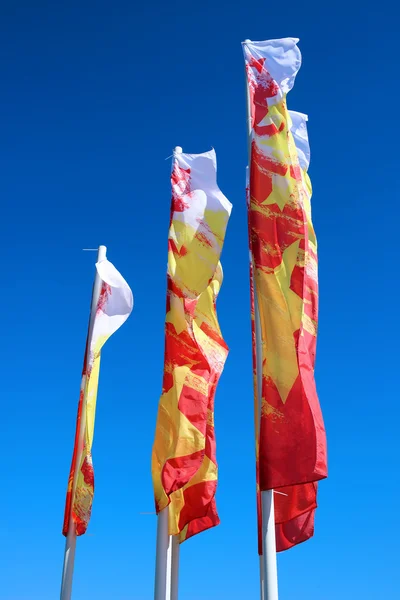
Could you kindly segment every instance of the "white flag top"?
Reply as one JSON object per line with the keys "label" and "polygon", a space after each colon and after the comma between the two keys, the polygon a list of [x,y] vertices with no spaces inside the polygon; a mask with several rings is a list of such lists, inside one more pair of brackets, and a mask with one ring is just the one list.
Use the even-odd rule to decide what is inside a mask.
{"label": "white flag top", "polygon": [[288,110],[292,122],[291,129],[295,144],[298,154],[298,158],[301,169],[307,172],[310,161],[310,148],[307,127],[308,115],[296,111]]}
{"label": "white flag top", "polygon": [[95,353],[100,343],[100,349],[104,342],[128,319],[133,307],[133,297],[131,289],[125,280],[113,264],[105,259],[96,264],[97,273],[102,281],[102,287],[97,309],[93,330],[91,344],[91,348]]}

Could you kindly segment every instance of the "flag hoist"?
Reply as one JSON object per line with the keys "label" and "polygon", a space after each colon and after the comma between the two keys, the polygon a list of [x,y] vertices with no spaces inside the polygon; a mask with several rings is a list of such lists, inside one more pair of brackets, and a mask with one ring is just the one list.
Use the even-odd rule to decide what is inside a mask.
{"label": "flag hoist", "polygon": [[106,246],[99,246],[92,296],[88,332],[84,357],[74,447],[67,491],[63,530],[66,540],[61,590],[61,600],[70,600],[71,596],[76,542],[76,537],[85,533],[90,519],[94,490],[94,475],[91,451],[92,447],[99,373],[101,349],[110,336],[123,324],[130,315],[133,305],[133,296],[128,284],[114,266],[106,258]]}
{"label": "flag hoist", "polygon": [[178,146],[174,151],[171,177],[172,197],[168,245],[167,298],[165,329],[165,352],[163,386],[159,404],[152,458],[152,472],[156,509],[158,517],[155,584],[155,600],[176,600],[178,593],[178,569],[179,543],[219,523],[216,507],[217,468],[214,426],[214,398],[216,389],[228,352],[219,327],[216,312],[216,301],[223,279],[220,258],[231,208],[231,204],[218,188],[216,177],[216,156],[214,150],[201,154],[184,154]]}
{"label": "flag hoist", "polygon": [[311,218],[311,184],[307,172],[310,156],[306,125],[307,115],[288,111],[285,97],[292,88],[301,63],[301,55],[294,37],[260,42],[244,41],[243,46],[246,74],[249,162],[249,181],[247,187],[250,253],[251,258],[250,273],[255,401],[257,493],[261,595],[262,600],[278,600],[276,554],[308,539],[313,535],[317,492],[317,481],[327,477],[326,436],[315,384],[314,371],[318,312],[317,245]]}

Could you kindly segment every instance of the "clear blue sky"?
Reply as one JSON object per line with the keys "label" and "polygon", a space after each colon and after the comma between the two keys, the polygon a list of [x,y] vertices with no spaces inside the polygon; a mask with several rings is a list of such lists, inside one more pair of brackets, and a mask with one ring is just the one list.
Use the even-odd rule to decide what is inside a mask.
{"label": "clear blue sky", "polygon": [[1,116],[2,376],[0,533],[0,600],[53,600],[58,597],[64,545],[61,531],[95,258],[80,249],[107,244],[109,258],[129,281],[136,299],[131,319],[108,342],[103,352],[94,447],[96,491],[88,534],[78,540],[73,600],[152,600],[156,518],[139,513],[153,511],[150,456],[162,379],[168,222],[170,205],[169,156],[175,144],[194,154],[216,147],[219,185],[234,205],[223,254],[225,279],[218,305],[220,322],[230,353],[216,397],[216,430],[220,475],[217,498],[222,525],[187,541],[181,551],[181,600],[248,600],[258,598],[258,564],[255,523],[253,405],[249,320],[247,229],[244,192],[246,154],[244,78],[241,40],[298,36],[304,61],[288,103],[291,109],[309,113],[314,222],[319,240],[320,276],[320,322],[316,378],[328,433],[330,477],[320,485],[315,539],[279,556],[280,600],[395,600],[399,594],[396,576],[399,498],[397,377],[398,347],[398,197],[398,9],[393,1],[282,2],[232,2],[216,0],[197,2],[60,1],[2,0],[0,10],[1,80]]}

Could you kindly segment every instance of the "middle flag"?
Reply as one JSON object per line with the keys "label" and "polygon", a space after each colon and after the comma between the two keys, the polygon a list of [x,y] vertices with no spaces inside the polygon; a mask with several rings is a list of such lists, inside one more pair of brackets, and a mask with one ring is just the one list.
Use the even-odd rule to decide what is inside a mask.
{"label": "middle flag", "polygon": [[171,178],[172,198],[168,248],[167,301],[165,331],[165,360],[162,396],[160,400],[152,456],[152,473],[157,514],[169,505],[169,535],[178,535],[180,542],[219,523],[215,501],[217,470],[213,416],[215,390],[228,353],[228,348],[222,337],[216,314],[216,301],[223,279],[220,257],[232,205],[218,188],[216,177],[216,156],[214,150],[201,154],[184,154],[175,150]]}

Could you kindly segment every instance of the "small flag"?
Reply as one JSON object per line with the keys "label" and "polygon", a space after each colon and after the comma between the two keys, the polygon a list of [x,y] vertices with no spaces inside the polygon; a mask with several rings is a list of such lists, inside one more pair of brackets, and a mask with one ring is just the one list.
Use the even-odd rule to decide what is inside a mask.
{"label": "small flag", "polygon": [[260,491],[274,489],[282,493],[275,494],[275,513],[277,550],[282,551],[311,537],[313,532],[314,511],[316,507],[317,481],[327,476],[326,436],[314,379],[314,369],[318,314],[317,249],[310,208],[311,186],[308,175],[309,149],[304,115],[293,113],[291,118],[286,105],[286,95],[292,88],[302,60],[295,38],[259,42],[247,42],[243,44],[251,108],[252,132],[249,201],[249,234],[262,341],[262,401],[259,429],[256,425],[258,463],[257,474]]}
{"label": "small flag", "polygon": [[216,301],[222,282],[222,269],[219,261],[231,208],[231,204],[218,188],[216,178],[216,156],[213,150],[199,155],[175,153],[171,178],[172,192],[171,215],[168,246],[167,300],[165,331],[165,358],[162,396],[159,405],[152,459],[152,473],[157,514],[169,505],[169,535],[179,535],[180,542],[219,523],[215,501],[217,482],[217,469],[214,428],[214,398],[217,384],[229,351],[222,337],[216,314]]}
{"label": "small flag", "polygon": [[[105,259],[96,264],[97,274],[101,282],[101,289],[92,328],[88,335],[83,368],[73,455],[68,484],[63,530],[64,535],[68,534],[71,517],[75,527],[75,534],[79,536],[85,533],[90,519],[94,490],[94,475],[91,450],[92,446],[99,374],[101,348],[112,334],[124,323],[131,313],[133,305],[133,296],[128,284],[112,264]],[[78,469],[75,469],[77,459],[80,459]]]}

